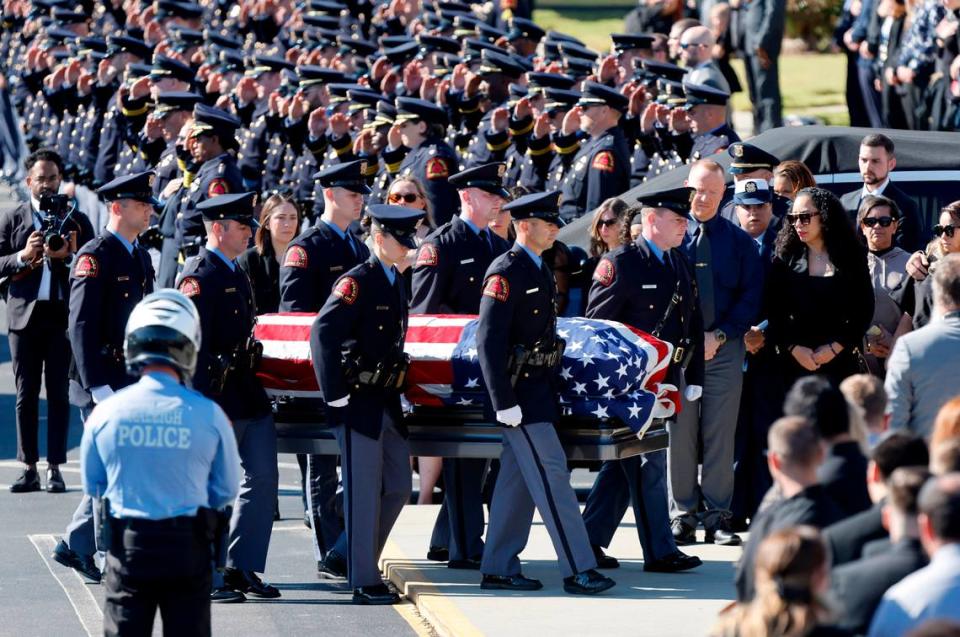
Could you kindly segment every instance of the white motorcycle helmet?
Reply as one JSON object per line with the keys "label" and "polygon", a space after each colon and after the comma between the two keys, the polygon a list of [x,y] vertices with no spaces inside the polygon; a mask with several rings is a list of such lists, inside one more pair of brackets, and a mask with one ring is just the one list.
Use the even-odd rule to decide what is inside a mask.
{"label": "white motorcycle helmet", "polygon": [[183,382],[189,381],[195,372],[201,340],[200,318],[197,309],[188,297],[173,289],[163,289],[147,296],[138,303],[130,314],[125,330],[124,353],[127,369],[133,375],[138,375],[144,367],[153,364],[165,364],[177,369]]}

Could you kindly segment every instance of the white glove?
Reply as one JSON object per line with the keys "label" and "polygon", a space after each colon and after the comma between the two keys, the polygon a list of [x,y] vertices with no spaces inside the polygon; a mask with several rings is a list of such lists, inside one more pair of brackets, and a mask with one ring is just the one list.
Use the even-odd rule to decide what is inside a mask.
{"label": "white glove", "polygon": [[90,392],[94,403],[99,403],[111,396],[114,392],[109,385],[93,387]]}
{"label": "white glove", "polygon": [[350,396],[348,395],[343,396],[343,397],[333,401],[330,401],[326,404],[330,407],[338,408],[345,407],[349,404]]}
{"label": "white glove", "polygon": [[701,398],[702,394],[702,386],[696,385],[688,385],[685,389],[684,394],[684,398],[689,402],[694,402]]}
{"label": "white glove", "polygon": [[414,405],[406,398],[405,394],[401,394],[400,398],[402,413],[406,415],[412,414],[414,410]]}
{"label": "white glove", "polygon": [[514,427],[520,425],[522,421],[522,411],[518,404],[506,410],[498,410],[496,413],[496,420],[499,422],[508,426]]}

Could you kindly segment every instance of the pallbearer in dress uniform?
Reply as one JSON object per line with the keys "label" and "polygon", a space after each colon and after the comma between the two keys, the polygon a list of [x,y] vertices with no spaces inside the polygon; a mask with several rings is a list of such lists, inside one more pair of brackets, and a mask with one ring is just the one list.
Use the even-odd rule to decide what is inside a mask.
{"label": "pallbearer in dress uniform", "polygon": [[556,335],[556,288],[552,273],[540,255],[553,245],[560,223],[557,191],[524,196],[503,207],[511,212],[518,239],[512,248],[493,262],[486,274],[481,300],[477,342],[480,365],[498,423],[503,423],[503,447],[481,568],[483,589],[540,590],[542,582],[522,576],[518,555],[526,545],[535,508],[540,512],[557,553],[566,591],[575,594],[596,594],[615,586],[614,581],[598,573],[574,491],[570,485],[566,457],[554,427],[558,419],[556,375],[565,345]]}
{"label": "pallbearer in dress uniform", "polygon": [[396,267],[415,246],[416,229],[426,212],[398,206],[375,205],[367,209],[374,251],[370,258],[341,276],[315,321],[311,333],[311,350],[318,383],[327,406],[327,416],[340,445],[346,522],[348,579],[355,604],[394,604],[400,598],[383,583],[377,561],[395,521],[412,491],[409,454],[399,401],[408,361],[403,351],[408,314],[405,284]]}

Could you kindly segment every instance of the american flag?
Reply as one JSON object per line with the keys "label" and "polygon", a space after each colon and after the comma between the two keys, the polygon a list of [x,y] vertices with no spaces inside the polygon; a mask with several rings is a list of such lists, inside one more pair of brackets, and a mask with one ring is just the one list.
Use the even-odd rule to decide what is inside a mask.
{"label": "american flag", "polygon": [[[668,417],[679,410],[679,398],[675,387],[664,382],[673,348],[670,344],[624,324],[611,321],[579,318],[559,318],[557,326],[558,335],[566,341],[566,350],[560,368],[560,406],[564,414],[604,421],[617,420],[639,433],[645,431],[654,418]],[[404,350],[412,357],[406,397],[412,404],[426,408],[480,409],[488,399],[476,349],[477,317],[461,315],[411,315]],[[263,359],[258,373],[268,393],[273,396],[321,398],[310,357],[309,334],[315,315],[306,313],[263,314],[259,318],[254,335],[264,346]]]}

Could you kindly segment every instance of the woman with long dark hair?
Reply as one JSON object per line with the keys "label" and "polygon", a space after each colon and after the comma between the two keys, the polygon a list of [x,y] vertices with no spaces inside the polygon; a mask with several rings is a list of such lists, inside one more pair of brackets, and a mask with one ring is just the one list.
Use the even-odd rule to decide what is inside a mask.
{"label": "woman with long dark hair", "polygon": [[779,351],[786,386],[790,386],[796,378],[813,373],[824,375],[837,384],[849,375],[863,371],[862,339],[870,324],[874,309],[874,294],[864,249],[839,199],[826,189],[814,187],[800,190],[778,234],[775,245],[775,255],[767,285],[768,321],[767,338]]}
{"label": "woman with long dark hair", "polygon": [[301,228],[302,215],[291,194],[274,194],[267,198],[262,207],[260,215],[260,225],[254,237],[254,245],[237,258],[237,264],[249,277],[258,314],[278,312],[280,302],[279,273],[280,265],[289,244],[299,233]]}

